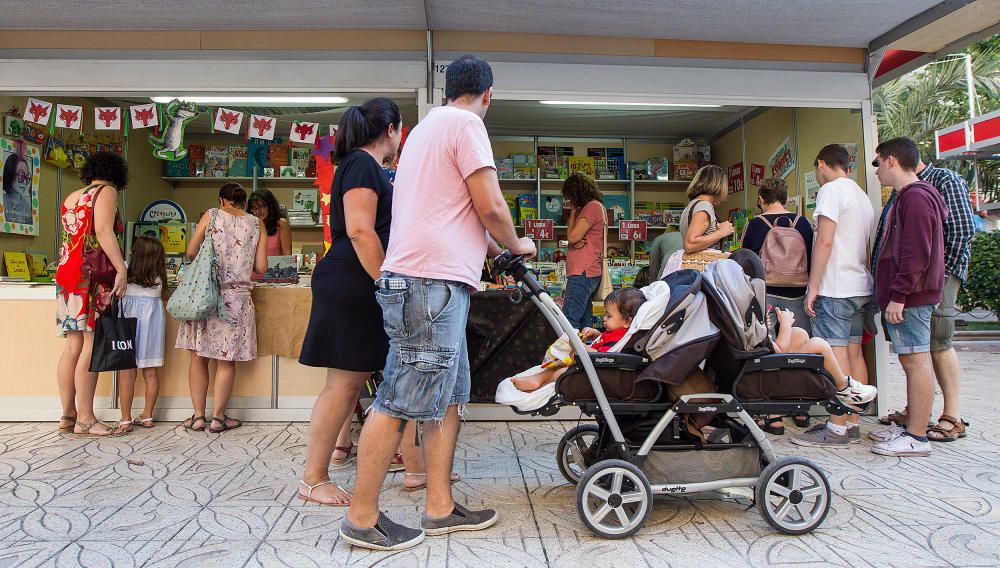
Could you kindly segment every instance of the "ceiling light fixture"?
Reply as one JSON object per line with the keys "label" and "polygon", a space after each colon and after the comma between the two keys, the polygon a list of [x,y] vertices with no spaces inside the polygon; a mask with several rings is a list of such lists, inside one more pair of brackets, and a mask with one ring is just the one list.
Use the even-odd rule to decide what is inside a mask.
{"label": "ceiling light fixture", "polygon": [[199,104],[216,104],[249,105],[253,104],[287,106],[319,106],[348,103],[349,99],[345,97],[335,96],[193,96],[177,95],[175,96],[159,96],[151,97],[152,101],[158,103],[167,103],[175,99],[179,99]]}
{"label": "ceiling light fixture", "polygon": [[604,107],[634,106],[643,107],[686,107],[709,108],[719,108],[723,105],[709,104],[679,103],[655,103],[633,102],[586,101],[571,101],[549,100],[541,100],[539,104],[552,105],[593,106]]}

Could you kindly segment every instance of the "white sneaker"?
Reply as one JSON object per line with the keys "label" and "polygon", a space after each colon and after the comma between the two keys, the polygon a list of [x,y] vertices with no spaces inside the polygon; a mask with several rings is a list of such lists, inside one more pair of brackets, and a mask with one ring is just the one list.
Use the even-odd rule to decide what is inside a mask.
{"label": "white sneaker", "polygon": [[868,434],[869,439],[878,443],[889,442],[901,436],[905,432],[905,428],[891,423],[888,427],[873,431]]}
{"label": "white sneaker", "polygon": [[875,399],[877,395],[877,389],[875,386],[863,384],[855,380],[851,376],[847,376],[847,384],[844,389],[838,390],[837,395],[840,400],[851,405],[865,404]]}
{"label": "white sneaker", "polygon": [[901,435],[894,439],[874,445],[871,449],[876,454],[895,457],[910,457],[929,456],[931,449],[931,445],[929,441],[922,442],[908,435]]}

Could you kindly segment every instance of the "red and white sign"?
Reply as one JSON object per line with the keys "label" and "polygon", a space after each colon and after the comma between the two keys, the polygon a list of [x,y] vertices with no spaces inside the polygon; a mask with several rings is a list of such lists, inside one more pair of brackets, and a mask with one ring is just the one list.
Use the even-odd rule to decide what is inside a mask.
{"label": "red and white sign", "polygon": [[969,151],[970,138],[968,122],[966,121],[937,131],[936,130],[935,135],[937,158],[940,159],[955,156]]}
{"label": "red and white sign", "polygon": [[311,145],[315,144],[319,129],[319,124],[311,122],[293,122],[292,124],[289,138],[290,142],[297,143],[307,144]]}
{"label": "red and white sign", "polygon": [[83,106],[57,104],[56,109],[56,126],[60,128],[74,129],[79,130],[82,126],[82,122]]}
{"label": "red and white sign", "polygon": [[535,240],[549,240],[553,239],[554,229],[553,220],[549,219],[527,219],[525,222],[525,237]]}
{"label": "red and white sign", "polygon": [[275,130],[276,120],[274,117],[252,114],[250,117],[248,127],[248,137],[266,140],[273,140],[275,135]]}
{"label": "red and white sign", "polygon": [[619,224],[620,239],[627,241],[645,241],[647,237],[647,222],[642,220],[621,220]]}
{"label": "red and white sign", "polygon": [[972,119],[972,140],[971,149],[979,151],[982,150],[992,151],[992,153],[1000,153],[997,149],[986,150],[990,147],[1000,146],[1000,111],[996,111]]}
{"label": "red and white sign", "polygon": [[244,113],[220,107],[214,110],[214,130],[232,134],[240,134],[243,123]]}
{"label": "red and white sign", "polygon": [[52,110],[52,103],[32,98],[29,98],[23,117],[23,121],[44,125],[48,125]]}
{"label": "red and white sign", "polygon": [[131,129],[137,129],[154,127],[158,126],[158,113],[155,103],[140,105],[134,105],[130,107]]}
{"label": "red and white sign", "polygon": [[765,172],[765,166],[761,164],[752,164],[750,170],[750,181],[751,185],[759,186],[763,183]]}
{"label": "red and white sign", "polygon": [[120,107],[95,107],[94,112],[94,118],[95,130],[121,130],[122,118]]}
{"label": "red and white sign", "polygon": [[744,191],[745,187],[743,164],[743,161],[729,166],[728,171],[727,169],[729,193],[736,193]]}

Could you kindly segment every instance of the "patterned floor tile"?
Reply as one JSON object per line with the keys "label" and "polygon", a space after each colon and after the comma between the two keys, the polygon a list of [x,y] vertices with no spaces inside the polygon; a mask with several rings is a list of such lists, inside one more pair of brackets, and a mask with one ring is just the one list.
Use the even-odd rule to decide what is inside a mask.
{"label": "patterned floor tile", "polygon": [[66,548],[71,543],[65,542],[49,541],[51,542],[34,542],[4,543],[0,548],[0,567],[9,568],[34,568],[54,564],[54,559],[59,555],[60,551]]}
{"label": "patterned floor tile", "polygon": [[268,536],[278,519],[284,511],[284,507],[247,507],[243,508],[210,506],[200,510],[197,515],[178,532],[175,539],[214,541],[261,540]]}

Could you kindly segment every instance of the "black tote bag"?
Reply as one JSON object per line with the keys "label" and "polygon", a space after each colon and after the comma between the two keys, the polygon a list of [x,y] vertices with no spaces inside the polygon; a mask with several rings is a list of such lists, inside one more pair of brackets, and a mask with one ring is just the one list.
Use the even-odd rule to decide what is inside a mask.
{"label": "black tote bag", "polygon": [[136,360],[135,345],[137,326],[137,318],[122,316],[118,297],[114,296],[106,314],[96,319],[92,354],[89,371],[93,372],[114,371],[136,368]]}

